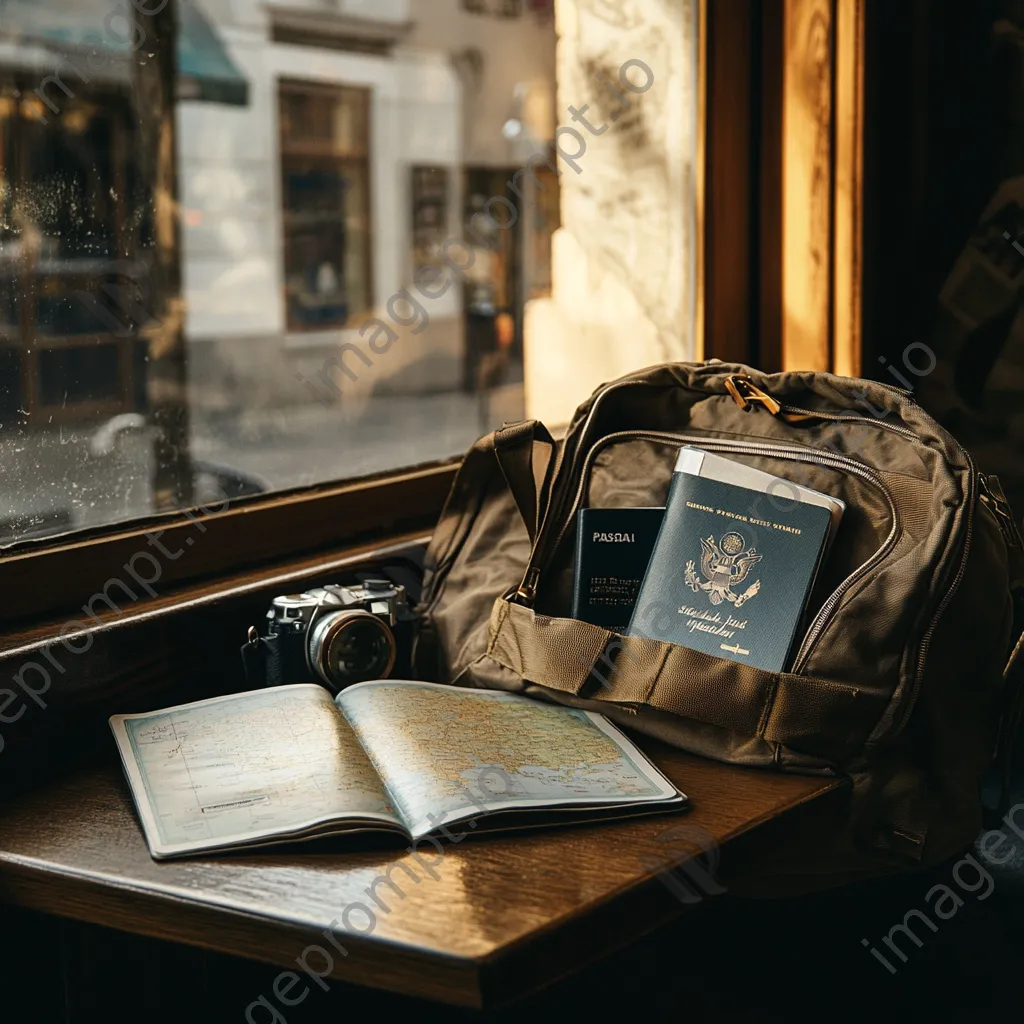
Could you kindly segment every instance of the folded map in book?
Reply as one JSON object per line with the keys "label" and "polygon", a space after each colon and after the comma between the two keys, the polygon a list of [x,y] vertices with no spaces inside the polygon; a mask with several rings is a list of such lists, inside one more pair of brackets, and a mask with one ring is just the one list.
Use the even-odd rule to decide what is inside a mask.
{"label": "folded map in book", "polygon": [[651,813],[681,807],[687,800],[618,729],[598,714],[544,703],[508,693],[410,681],[369,681],[343,689],[335,699],[318,684],[286,685],[201,701],[147,714],[113,716],[110,721],[151,853],[156,859],[375,829],[399,833],[415,840],[472,818],[475,831]]}

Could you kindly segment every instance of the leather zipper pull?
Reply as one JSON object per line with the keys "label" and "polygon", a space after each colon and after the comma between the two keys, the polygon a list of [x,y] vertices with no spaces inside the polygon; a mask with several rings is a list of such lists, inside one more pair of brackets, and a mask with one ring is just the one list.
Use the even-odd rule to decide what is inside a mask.
{"label": "leather zipper pull", "polygon": [[758,403],[773,415],[791,424],[800,423],[821,418],[812,412],[794,410],[785,406],[756,386],[747,375],[731,375],[725,379],[726,388],[742,410],[753,408],[752,403]]}
{"label": "leather zipper pull", "polygon": [[774,416],[778,416],[782,408],[781,404],[769,395],[754,385],[749,376],[740,374],[726,376],[725,383],[726,389],[741,409],[746,410],[752,407],[752,403],[759,403]]}

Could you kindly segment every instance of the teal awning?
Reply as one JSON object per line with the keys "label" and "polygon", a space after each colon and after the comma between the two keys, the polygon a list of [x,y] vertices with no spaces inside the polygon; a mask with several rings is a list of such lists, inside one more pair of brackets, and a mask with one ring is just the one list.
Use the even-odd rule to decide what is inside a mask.
{"label": "teal awning", "polygon": [[177,62],[179,98],[202,100],[245,107],[248,103],[248,82],[235,66],[214,29],[199,10],[195,0],[189,3],[180,3],[178,7],[179,24]]}
{"label": "teal awning", "polygon": [[[86,55],[105,53],[115,58],[110,62],[125,71],[135,49],[141,52],[146,49],[146,40],[139,44],[125,20],[124,12],[131,9],[131,4],[122,0],[0,0],[0,42],[14,43],[13,53],[0,53],[0,63],[45,67],[50,51],[54,63],[64,57],[84,59]],[[215,29],[200,9],[198,0],[175,0],[178,17],[178,97],[184,99],[243,106],[248,104],[248,83],[231,59]],[[90,72],[98,77],[118,77],[115,73]],[[143,14],[138,21],[144,32],[148,20]]]}

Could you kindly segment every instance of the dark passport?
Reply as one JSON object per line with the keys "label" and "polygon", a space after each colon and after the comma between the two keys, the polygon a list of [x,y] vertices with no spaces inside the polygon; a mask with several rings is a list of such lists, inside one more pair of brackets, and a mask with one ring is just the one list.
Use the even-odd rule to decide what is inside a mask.
{"label": "dark passport", "polygon": [[801,501],[770,502],[763,492],[678,471],[672,478],[663,522],[630,622],[629,633],[659,639],[772,671],[784,670],[814,578],[831,519],[828,508]]}
{"label": "dark passport", "polygon": [[630,507],[610,509],[584,508],[578,514],[572,617],[621,633],[626,631],[665,510],[659,507]]}

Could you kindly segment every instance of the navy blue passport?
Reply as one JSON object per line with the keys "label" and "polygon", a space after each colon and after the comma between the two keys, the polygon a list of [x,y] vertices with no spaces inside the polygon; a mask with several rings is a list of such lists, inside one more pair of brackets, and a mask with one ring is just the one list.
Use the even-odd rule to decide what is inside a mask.
{"label": "navy blue passport", "polygon": [[785,668],[833,518],[828,507],[799,500],[773,501],[767,493],[677,470],[673,475],[662,524],[627,632],[669,642],[775,672]]}
{"label": "navy blue passport", "polygon": [[584,508],[578,514],[572,617],[621,633],[626,632],[665,510],[659,507]]}

